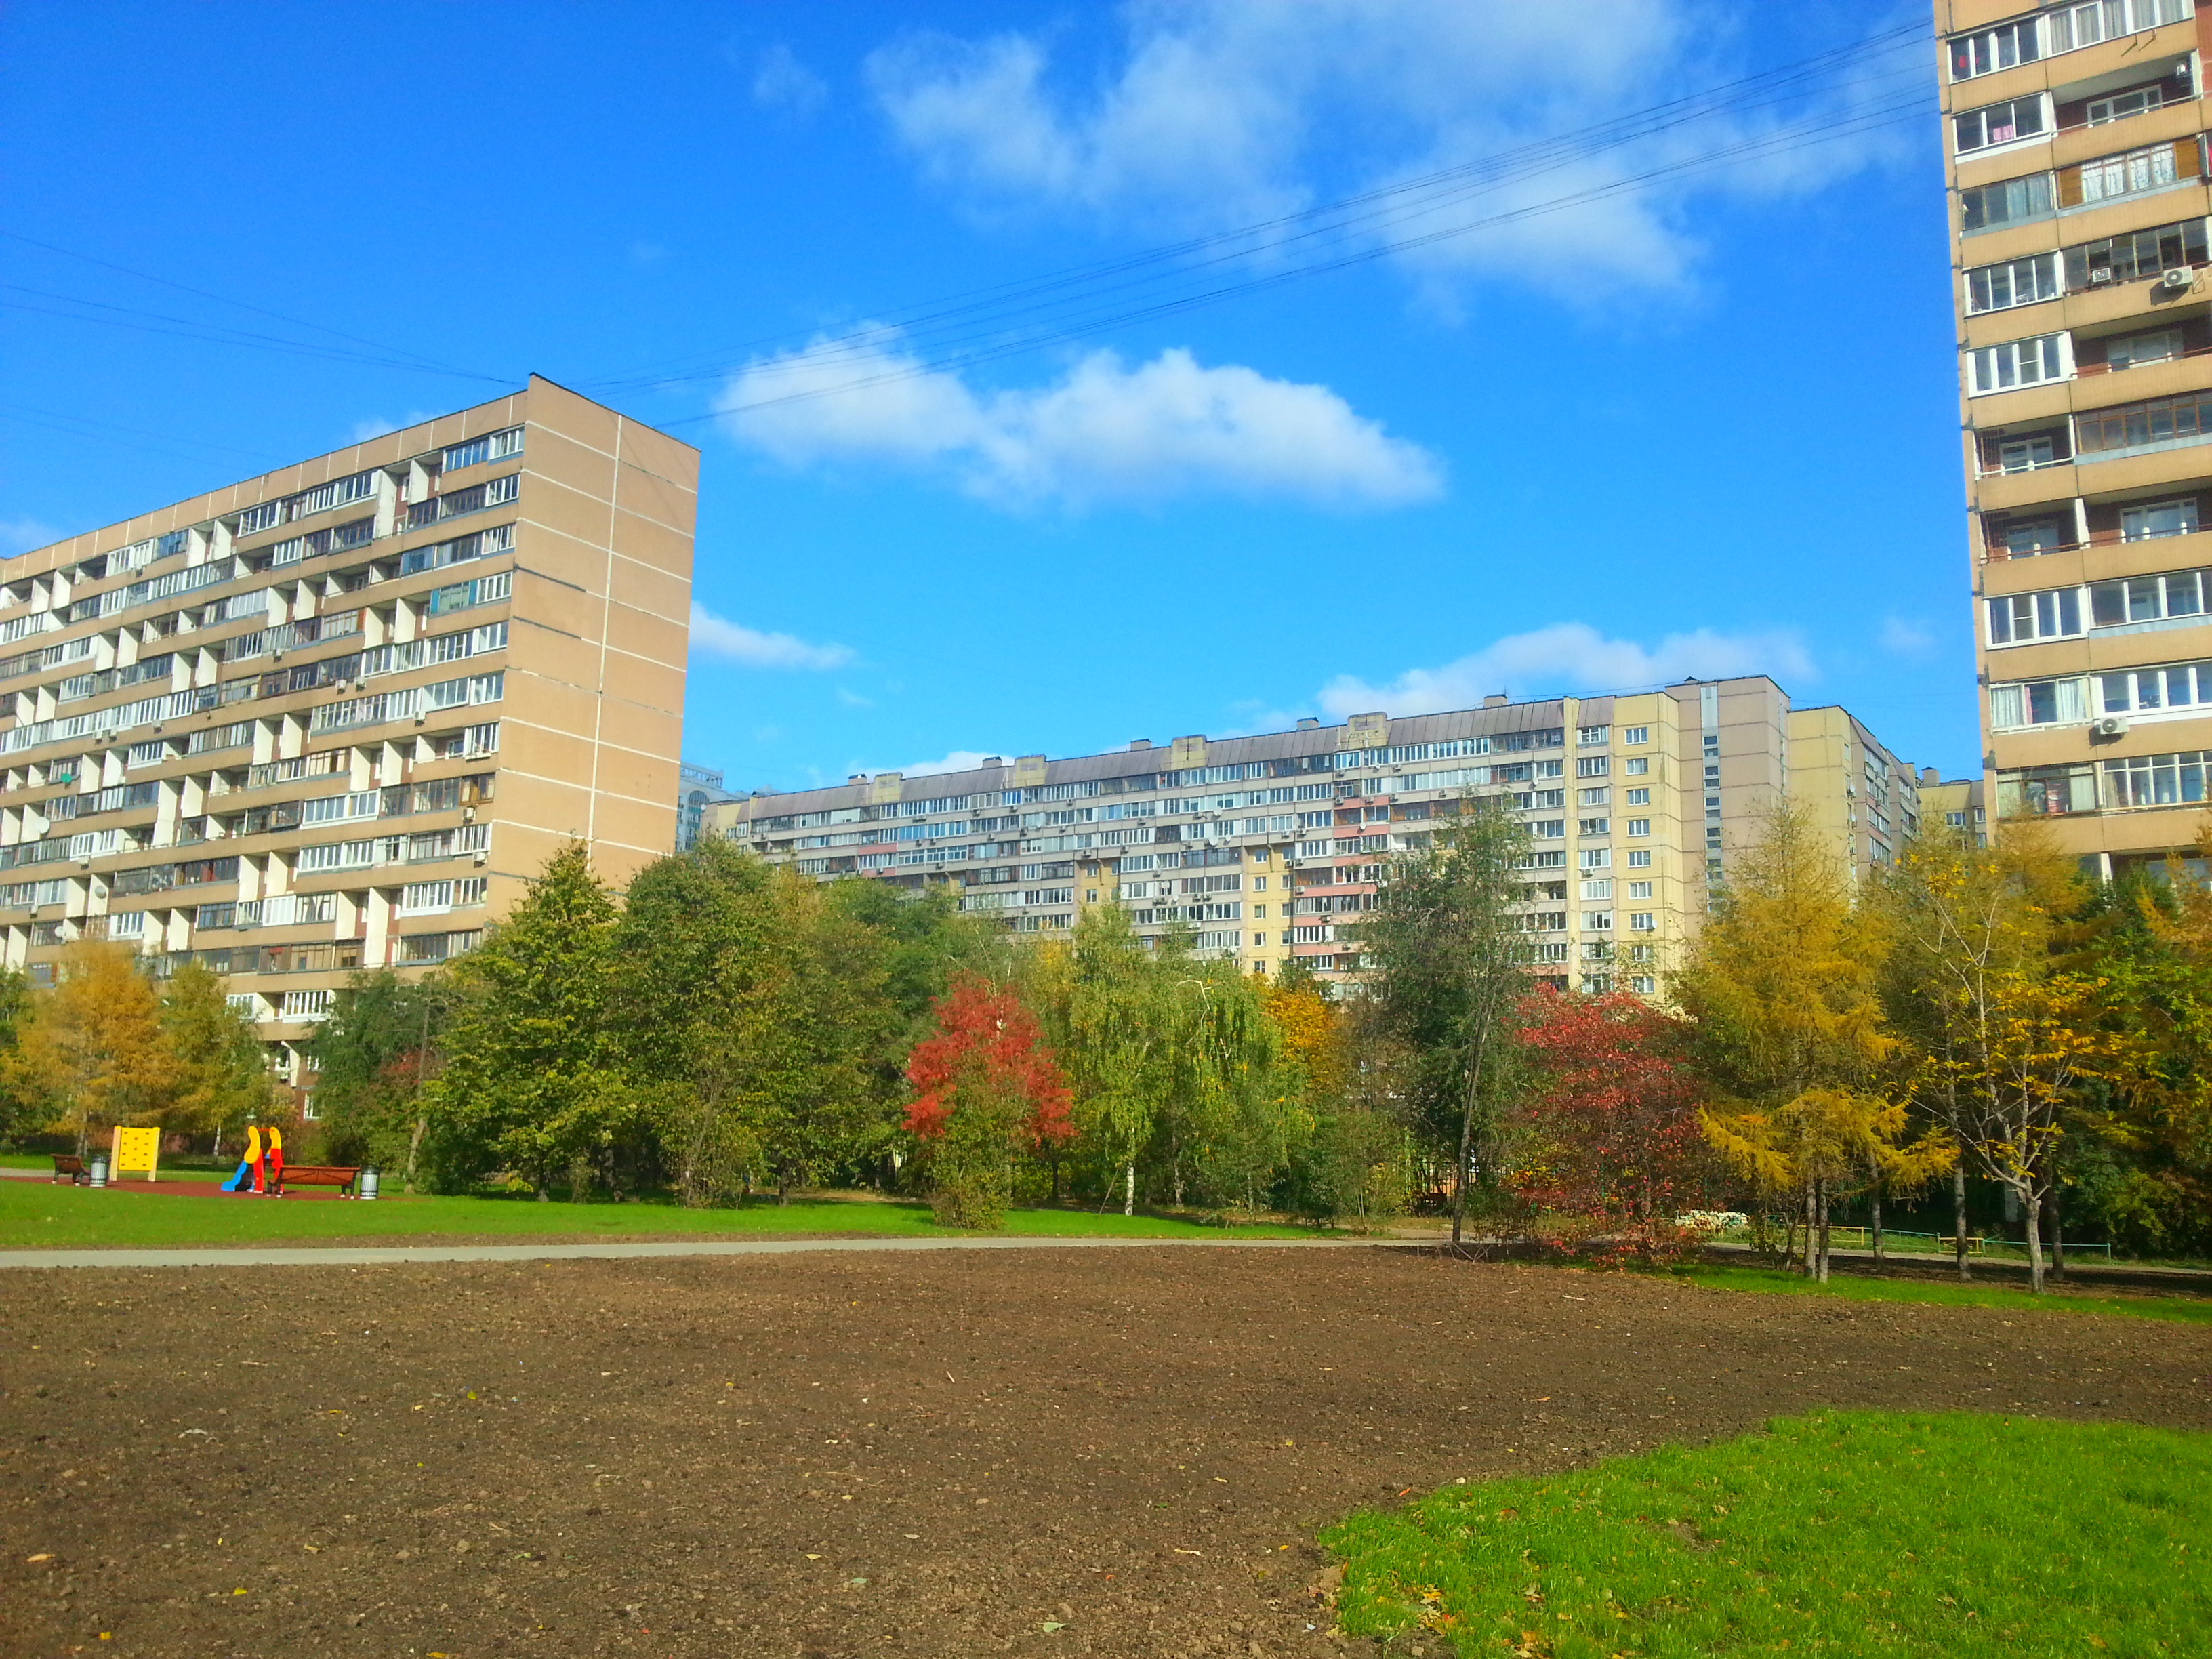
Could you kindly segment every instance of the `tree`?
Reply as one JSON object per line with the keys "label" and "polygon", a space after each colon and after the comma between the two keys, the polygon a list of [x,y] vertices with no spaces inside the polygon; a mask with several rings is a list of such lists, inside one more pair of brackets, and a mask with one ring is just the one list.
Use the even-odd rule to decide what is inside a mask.
{"label": "tree", "polygon": [[73,1135],[79,1157],[87,1151],[95,1126],[155,1121],[168,1102],[176,1080],[175,1061],[161,1027],[160,997],[126,947],[103,942],[81,941],[65,948],[52,988],[34,994],[15,1049],[5,1061],[10,1093],[38,1103],[56,1131]]}
{"label": "tree", "polygon": [[506,921],[489,929],[483,943],[450,970],[457,997],[444,1068],[427,1090],[441,1178],[465,1182],[495,1160],[522,1174],[543,1200],[554,1173],[564,1168],[578,1174],[644,1122],[644,1105],[619,1069],[608,1028],[607,1005],[616,907],[580,842],[573,842],[553,855]]}
{"label": "tree", "polygon": [[1516,1166],[1510,1182],[1523,1202],[1550,1220],[1550,1231],[1565,1243],[1605,1237],[1617,1256],[1663,1261],[1679,1255],[1692,1237],[1674,1218],[1709,1175],[1711,1161],[1696,1110],[1696,1081],[1686,1065],[1686,1031],[1680,1018],[1629,993],[1568,996],[1546,987],[1523,1000],[1517,1024],[1534,1084],[1511,1114]]}
{"label": "tree", "polygon": [[173,971],[161,993],[160,1023],[174,1065],[174,1079],[164,1116],[167,1127],[191,1133],[210,1132],[219,1137],[227,1127],[269,1115],[276,1107],[276,1083],[251,1016],[228,1001],[223,978],[198,963],[186,963]]}
{"label": "tree", "polygon": [[917,1140],[933,1210],[941,1224],[974,1228],[1001,1226],[1011,1198],[1013,1160],[1023,1152],[1064,1141],[1074,1133],[1069,1117],[1070,1091],[1034,1018],[1012,989],[964,976],[937,1004],[934,1030],[912,1049],[905,1073],[915,1094],[904,1125]]}
{"label": "tree", "polygon": [[1738,858],[1732,878],[1716,901],[1672,988],[1688,1020],[1689,1045],[1708,1091],[1701,1121],[1709,1141],[1771,1192],[1793,1190],[1806,1225],[1805,1271],[1826,1278],[1826,1215],[1845,1172],[1826,1149],[1849,1138],[1846,1123],[1905,1128],[1903,1112],[1892,1113],[1873,1095],[1873,1087],[1897,1042],[1887,1028],[1876,988],[1887,944],[1876,911],[1854,906],[1838,855],[1802,808],[1785,801],[1768,817],[1758,842]]}
{"label": "tree", "polygon": [[[1528,893],[1515,874],[1528,850],[1527,828],[1494,801],[1465,801],[1458,819],[1437,831],[1431,846],[1394,859],[1376,896],[1376,907],[1353,932],[1370,973],[1367,992],[1382,1029],[1402,1044],[1413,1062],[1410,1082],[1416,1126],[1442,1146],[1453,1145],[1452,1238],[1455,1249],[1462,1243],[1469,1176],[1482,1141],[1492,1141],[1516,1046],[1511,1016],[1527,987],[1528,943],[1517,908]],[[1484,1158],[1485,1171],[1493,1173],[1494,1158]]]}
{"label": "tree", "polygon": [[[2023,1208],[2033,1288],[2042,1287],[2041,1215],[2056,1179],[2057,1148],[2068,1106],[2093,1079],[2117,1079],[2130,1068],[2130,1045],[2104,1029],[2101,977],[2063,969],[2054,954],[2058,919],[2078,902],[2075,876],[2030,825],[2012,827],[1996,848],[1974,848],[1962,839],[1931,838],[1909,849],[1881,890],[1895,958],[1885,980],[1887,1000],[1916,1045],[1915,1094],[1984,1174],[2011,1191]],[[1962,1182],[1958,1229],[1959,1273],[1966,1276]]]}
{"label": "tree", "polygon": [[331,1016],[318,1027],[307,1047],[307,1057],[315,1072],[314,1101],[328,1155],[337,1161],[401,1170],[405,1184],[414,1184],[427,1121],[427,1088],[439,1065],[438,1053],[455,998],[450,981],[441,971],[410,981],[387,968],[356,974],[337,997]]}
{"label": "tree", "polygon": [[33,993],[28,976],[22,970],[0,967],[0,1142],[4,1142],[43,1126],[49,1115],[44,1099],[23,1091],[26,1080],[8,1060],[16,1049],[31,1011]]}

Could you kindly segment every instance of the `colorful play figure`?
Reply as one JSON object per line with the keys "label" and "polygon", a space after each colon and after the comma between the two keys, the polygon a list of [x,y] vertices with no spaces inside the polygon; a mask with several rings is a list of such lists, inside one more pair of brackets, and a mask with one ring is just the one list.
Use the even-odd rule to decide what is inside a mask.
{"label": "colorful play figure", "polygon": [[262,1179],[262,1159],[260,1132],[258,1125],[249,1125],[243,1158],[235,1173],[222,1188],[222,1191],[237,1193],[259,1191]]}
{"label": "colorful play figure", "polygon": [[284,1158],[281,1131],[273,1123],[267,1132],[263,1158],[263,1172],[266,1183],[257,1182],[256,1190],[275,1194],[281,1193]]}

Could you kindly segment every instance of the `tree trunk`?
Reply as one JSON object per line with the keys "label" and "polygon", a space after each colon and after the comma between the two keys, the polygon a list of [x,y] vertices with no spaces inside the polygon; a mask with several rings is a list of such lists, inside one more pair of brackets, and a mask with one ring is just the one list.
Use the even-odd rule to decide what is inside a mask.
{"label": "tree trunk", "polygon": [[1804,1185],[1803,1205],[1805,1231],[1802,1249],[1802,1273],[1809,1279],[1816,1275],[1817,1236],[1817,1216],[1814,1181],[1808,1176]]}
{"label": "tree trunk", "polygon": [[2039,1226],[2040,1201],[2031,1193],[2024,1191],[2021,1195],[2022,1200],[2023,1225],[2031,1275],[2031,1291],[2039,1295],[2045,1291],[2045,1266],[2042,1255]]}
{"label": "tree trunk", "polygon": [[1125,1165],[1125,1197],[1123,1214],[1127,1217],[1133,1217],[1134,1188],[1134,1166],[1133,1159]]}
{"label": "tree trunk", "polygon": [[2065,1275],[2065,1263],[2063,1253],[2062,1217],[2056,1185],[2045,1199],[2051,1242],[2052,1277],[2063,1279]]}
{"label": "tree trunk", "polygon": [[1957,1277],[1964,1282],[1971,1278],[1968,1254],[1966,1212],[1966,1179],[1963,1161],[1954,1165],[1954,1247]]}
{"label": "tree trunk", "polygon": [[1830,1190],[1828,1182],[1824,1179],[1817,1182],[1819,1216],[1818,1282],[1826,1285],[1830,1278],[1831,1236],[1830,1219]]}
{"label": "tree trunk", "polygon": [[1884,1261],[1881,1196],[1881,1183],[1878,1178],[1870,1188],[1870,1231],[1872,1254],[1875,1261],[1878,1267]]}
{"label": "tree trunk", "polygon": [[1462,1104],[1462,1117],[1455,1176],[1452,1219],[1452,1245],[1455,1251],[1462,1245],[1468,1171],[1472,1152],[1472,1136],[1487,1030],[1476,1042]]}
{"label": "tree trunk", "polygon": [[426,1131],[428,1117],[418,1113],[412,1130],[403,1182],[403,1190],[410,1193],[414,1192],[420,1146]]}
{"label": "tree trunk", "polygon": [[789,1179],[787,1172],[778,1171],[777,1203],[780,1207],[788,1206]]}

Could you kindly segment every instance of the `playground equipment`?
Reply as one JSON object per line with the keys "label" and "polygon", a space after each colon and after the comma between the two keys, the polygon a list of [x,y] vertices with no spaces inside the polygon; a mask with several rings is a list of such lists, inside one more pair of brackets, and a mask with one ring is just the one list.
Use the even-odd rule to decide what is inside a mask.
{"label": "playground equipment", "polygon": [[119,1180],[140,1175],[149,1182],[156,1181],[161,1131],[157,1127],[127,1127],[118,1125],[113,1127],[110,1162],[110,1179]]}
{"label": "playground equipment", "polygon": [[258,1124],[249,1124],[245,1151],[238,1169],[221,1189],[225,1192],[250,1193],[258,1195],[281,1194],[284,1163],[281,1130],[273,1124],[264,1131]]}
{"label": "playground equipment", "polygon": [[261,1133],[258,1125],[249,1125],[244,1153],[240,1165],[231,1178],[222,1184],[222,1191],[236,1193],[250,1192],[258,1193],[263,1190]]}

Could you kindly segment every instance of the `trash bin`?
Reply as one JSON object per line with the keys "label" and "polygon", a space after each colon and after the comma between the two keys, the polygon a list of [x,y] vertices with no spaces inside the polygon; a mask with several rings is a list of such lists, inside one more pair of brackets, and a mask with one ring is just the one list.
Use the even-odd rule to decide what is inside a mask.
{"label": "trash bin", "polygon": [[356,1180],[356,1195],[362,1200],[374,1200],[379,1197],[380,1172],[373,1167],[364,1167],[358,1173]]}
{"label": "trash bin", "polygon": [[89,1186],[97,1188],[104,1188],[108,1183],[110,1164],[108,1156],[102,1154],[94,1154],[88,1160]]}

